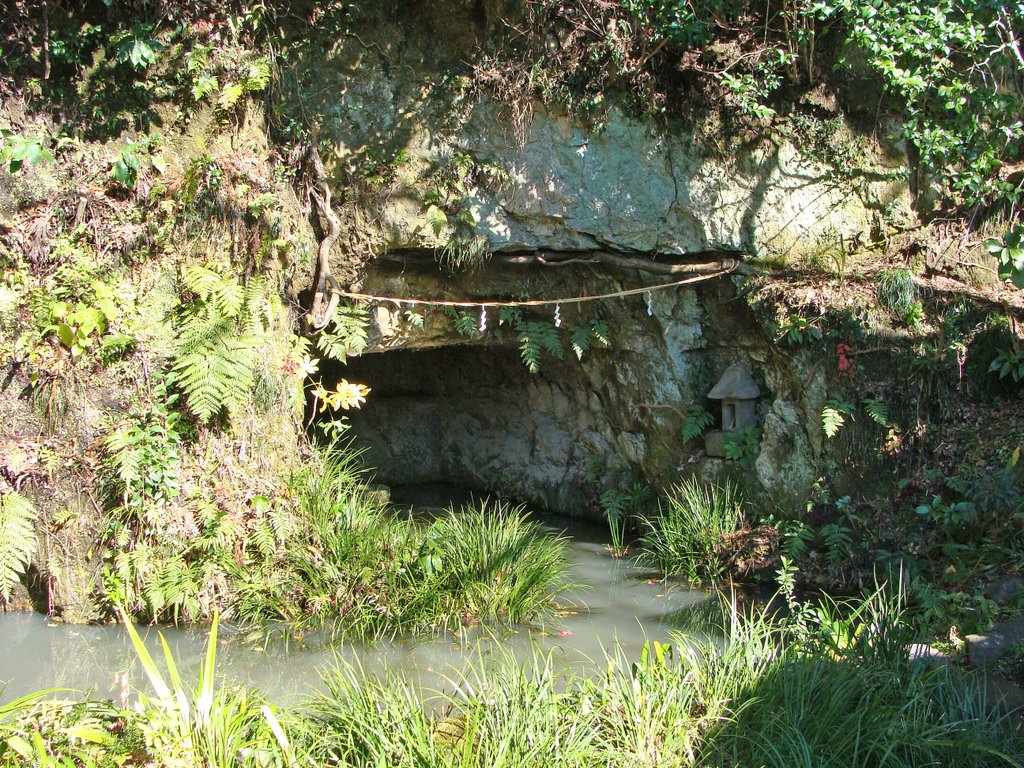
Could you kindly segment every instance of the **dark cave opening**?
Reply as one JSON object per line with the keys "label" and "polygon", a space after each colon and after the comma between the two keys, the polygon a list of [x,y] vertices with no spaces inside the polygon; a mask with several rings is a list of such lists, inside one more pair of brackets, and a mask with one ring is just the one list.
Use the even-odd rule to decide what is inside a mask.
{"label": "dark cave opening", "polygon": [[442,483],[530,503],[554,512],[588,517],[587,505],[593,502],[592,480],[587,469],[606,447],[594,419],[596,401],[578,364],[550,359],[537,374],[528,371],[515,347],[500,345],[454,345],[422,349],[402,349],[371,353],[350,359],[337,374],[372,388],[364,406],[348,413],[355,446],[363,451],[362,460],[372,470],[376,481],[391,486]]}

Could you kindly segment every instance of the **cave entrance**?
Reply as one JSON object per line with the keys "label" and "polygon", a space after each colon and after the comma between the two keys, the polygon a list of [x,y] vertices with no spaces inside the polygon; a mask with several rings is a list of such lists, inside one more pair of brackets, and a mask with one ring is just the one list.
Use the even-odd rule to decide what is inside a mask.
{"label": "cave entrance", "polygon": [[515,347],[465,345],[375,352],[350,359],[340,375],[373,389],[362,408],[349,414],[356,447],[364,450],[363,461],[373,470],[377,481],[390,486],[444,484],[529,502],[550,511],[587,517],[586,503],[593,497],[588,469],[605,446],[594,425],[596,400],[578,366],[547,359],[540,373],[531,373],[523,364]]}

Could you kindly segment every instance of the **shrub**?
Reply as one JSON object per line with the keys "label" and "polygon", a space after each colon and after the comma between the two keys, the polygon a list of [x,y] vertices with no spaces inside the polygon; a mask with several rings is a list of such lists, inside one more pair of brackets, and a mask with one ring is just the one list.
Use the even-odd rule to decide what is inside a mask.
{"label": "shrub", "polygon": [[743,519],[743,499],[737,487],[727,480],[723,485],[705,484],[695,478],[688,478],[672,488],[660,505],[658,513],[645,521],[649,531],[643,538],[640,561],[657,569],[665,575],[680,574],[692,580],[718,578],[726,565],[724,546],[727,537],[741,526]]}

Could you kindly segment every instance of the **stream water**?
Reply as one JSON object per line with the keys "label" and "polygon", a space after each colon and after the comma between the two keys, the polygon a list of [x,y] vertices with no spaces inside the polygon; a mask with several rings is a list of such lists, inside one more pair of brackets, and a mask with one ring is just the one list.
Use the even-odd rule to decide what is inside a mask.
{"label": "stream water", "polygon": [[[569,537],[570,580],[577,588],[558,597],[559,615],[539,625],[522,625],[499,631],[486,630],[368,643],[324,644],[313,641],[252,644],[223,627],[217,659],[218,672],[230,682],[255,686],[278,704],[303,698],[319,685],[322,670],[341,659],[371,672],[397,672],[435,690],[476,660],[507,653],[523,664],[536,660],[538,652],[550,655],[555,664],[574,667],[584,672],[603,670],[605,656],[619,646],[628,660],[637,658],[645,640],[669,640],[673,629],[702,629],[702,608],[709,604],[705,593],[656,580],[627,560],[613,557],[607,545],[608,535],[603,526],[568,518],[544,516],[542,522]],[[0,613],[0,687],[0,703],[34,690],[64,688],[116,700],[125,693],[125,679],[132,688],[149,690],[126,631],[120,626],[78,626],[54,624],[38,613]],[[140,628],[149,649],[159,659],[159,633],[164,636],[186,681],[195,681],[206,646],[208,631]]]}

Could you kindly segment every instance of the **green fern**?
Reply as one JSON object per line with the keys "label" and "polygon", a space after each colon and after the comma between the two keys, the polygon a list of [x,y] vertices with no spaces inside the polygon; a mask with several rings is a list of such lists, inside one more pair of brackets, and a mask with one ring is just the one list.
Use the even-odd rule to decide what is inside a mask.
{"label": "green fern", "polygon": [[269,62],[265,59],[261,58],[249,64],[245,73],[241,78],[241,82],[244,92],[249,93],[259,92],[265,90],[270,83],[271,75],[271,70]]}
{"label": "green fern", "polygon": [[0,599],[5,602],[10,600],[13,587],[28,565],[37,543],[35,528],[36,511],[30,501],[18,492],[0,494]]}
{"label": "green fern", "polygon": [[182,283],[184,288],[193,293],[206,304],[214,306],[222,316],[236,318],[242,309],[246,294],[244,288],[237,281],[227,277],[211,265],[191,265],[186,267],[182,275]]}
{"label": "green fern", "polygon": [[590,329],[588,324],[582,322],[574,326],[570,334],[570,345],[578,360],[582,360],[584,353],[590,349]]}
{"label": "green fern", "polygon": [[599,318],[580,319],[573,327],[570,333],[570,347],[576,355],[577,359],[581,360],[585,352],[592,348],[595,343],[606,348],[609,344],[607,324]]}
{"label": "green fern", "polygon": [[207,74],[200,74],[195,79],[192,85],[191,92],[194,100],[197,102],[201,101],[219,89],[219,81],[215,75]]}
{"label": "green fern", "polygon": [[832,523],[824,526],[821,530],[821,534],[826,550],[826,560],[829,566],[836,568],[849,559],[852,538],[850,530],[841,524]]}
{"label": "green fern", "polygon": [[851,416],[854,408],[852,404],[844,400],[836,398],[832,398],[828,400],[826,405],[822,412],[822,422],[823,430],[828,438],[833,438],[844,424],[846,416]]}
{"label": "green fern", "polygon": [[887,428],[890,426],[889,421],[889,413],[887,405],[883,401],[876,399],[866,399],[863,404],[866,412],[871,420],[883,427]]}
{"label": "green fern", "polygon": [[684,443],[687,443],[700,437],[709,426],[713,423],[714,417],[709,412],[699,405],[694,404],[689,410],[683,422],[681,430],[681,436]]}
{"label": "green fern", "polygon": [[337,308],[331,322],[331,330],[321,332],[317,337],[317,348],[327,357],[345,363],[349,355],[359,355],[366,347],[368,339],[369,313],[361,307],[341,304]]}
{"label": "green fern", "polygon": [[255,381],[256,351],[263,334],[263,323],[266,319],[265,286],[262,280],[254,279],[244,288],[233,278],[224,276],[210,267],[193,266],[184,271],[183,286],[194,295],[193,301],[183,307],[179,331],[179,338],[172,370],[178,385],[186,394],[189,409],[200,421],[207,422],[225,409],[233,416],[246,404]]}
{"label": "green fern", "polygon": [[564,351],[561,338],[557,328],[553,324],[545,322],[520,322],[516,328],[520,349],[521,358],[531,373],[539,373],[541,353],[546,352],[557,359],[564,359]]}

